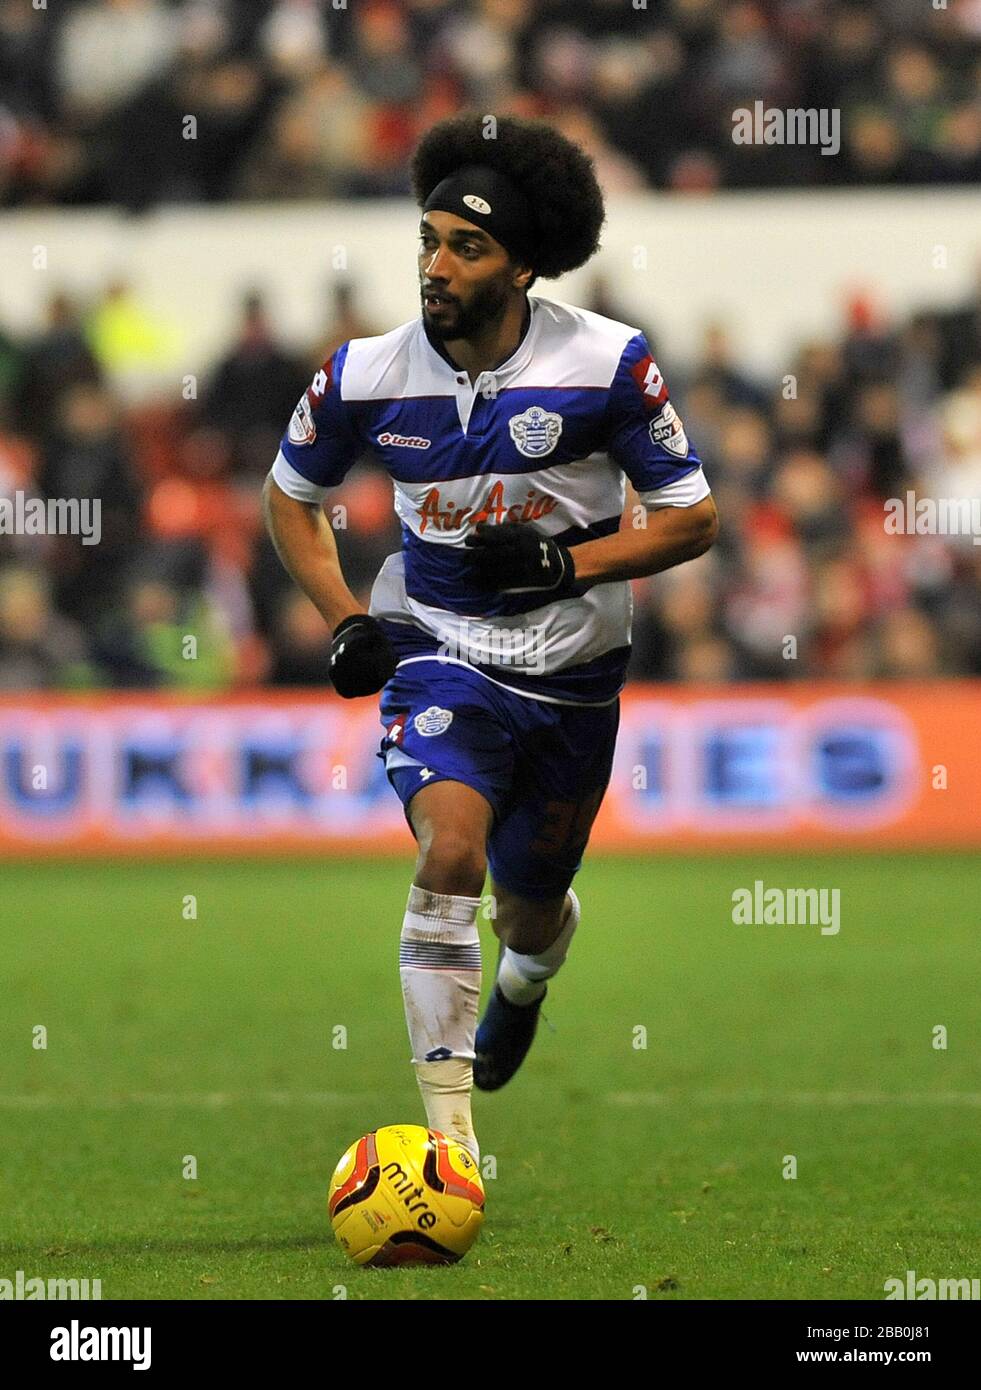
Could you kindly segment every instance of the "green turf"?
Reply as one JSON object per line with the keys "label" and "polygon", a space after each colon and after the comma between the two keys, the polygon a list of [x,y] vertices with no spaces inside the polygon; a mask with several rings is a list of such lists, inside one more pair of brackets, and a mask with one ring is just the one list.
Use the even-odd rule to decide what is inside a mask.
{"label": "green turf", "polygon": [[[325,1186],[340,1151],[369,1127],[423,1118],[409,1063],[396,963],[398,937],[411,868],[409,861],[2,865],[0,1276],[101,1278],[104,1298],[334,1298],[340,1285],[349,1298],[631,1299],[642,1285],[650,1298],[881,1298],[887,1276],[981,1276],[975,1181],[981,1164],[978,1000],[981,869],[968,856],[651,858],[641,860],[589,859],[577,880],[585,915],[568,965],[549,993],[544,1026],[524,1069],[504,1091],[474,1101],[482,1152],[496,1159],[482,1238],[463,1264],[447,1269],[356,1270],[336,1248],[325,1217]],[[811,926],[733,926],[730,894],[759,877],[769,886],[839,887],[843,926],[834,938]],[[197,895],[197,921],[181,917],[185,894]],[[936,1024],[948,1028],[947,1051],[931,1046]],[[32,1027],[48,1028],[47,1049],[32,1048]],[[198,1179],[182,1178],[183,1156],[196,1156]],[[784,1155],[797,1156],[797,1180],[782,1177]],[[497,959],[489,926],[483,926],[487,965]],[[335,1025],[347,1028],[347,1049],[331,1046]],[[647,1049],[633,1046],[637,1025],[647,1028]]]}

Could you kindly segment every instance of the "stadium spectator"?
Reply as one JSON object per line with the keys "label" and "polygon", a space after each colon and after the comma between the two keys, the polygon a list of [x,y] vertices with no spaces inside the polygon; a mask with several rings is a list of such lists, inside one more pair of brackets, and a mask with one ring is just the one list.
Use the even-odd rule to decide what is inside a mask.
{"label": "stadium spectator", "polygon": [[235,656],[232,641],[210,596],[204,591],[183,589],[156,576],[135,578],[127,590],[123,608],[106,616],[94,647],[111,684],[124,688],[151,688],[164,687],[192,690],[224,689],[232,684],[235,670]]}
{"label": "stadium spectator", "polygon": [[307,357],[311,374],[322,366],[325,361],[344,343],[355,337],[374,336],[381,331],[362,311],[358,304],[356,287],[350,279],[340,277],[327,286],[328,316],[322,332],[318,334]]}
{"label": "stadium spectator", "polygon": [[48,538],[48,560],[58,608],[91,630],[115,601],[120,571],[137,548],[141,516],[141,492],[131,464],[129,445],[124,433],[119,403],[103,385],[81,382],[67,389],[54,412],[55,430],[45,439],[36,484],[47,499],[97,499],[99,504],[99,543],[87,544],[84,536],[59,534]]}
{"label": "stadium spectator", "polygon": [[62,112],[82,129],[97,129],[98,122],[165,69],[175,52],[178,32],[175,11],[156,0],[103,0],[69,8],[58,32],[55,60],[56,82]]}
{"label": "stadium spectator", "polygon": [[330,635],[318,611],[306,596],[294,589],[285,594],[272,637],[273,657],[270,679],[273,685],[315,687],[323,684],[325,672],[329,667]]}
{"label": "stadium spectator", "polygon": [[0,690],[16,691],[86,687],[92,680],[83,633],[79,626],[53,609],[48,581],[41,573],[25,569],[7,568],[0,571]]}
{"label": "stadium spectator", "polygon": [[[885,527],[885,504],[909,491],[928,499],[981,497],[981,361],[978,300],[888,325],[865,297],[854,297],[840,338],[805,342],[793,362],[796,394],[748,378],[726,327],[709,323],[686,384],[666,365],[680,412],[707,462],[725,523],[713,552],[676,573],[635,581],[634,678],[705,681],[981,674],[981,551],[970,534],[891,534]],[[36,688],[81,680],[101,685],[224,687],[232,684],[325,682],[325,632],[297,597],[258,520],[258,487],[297,399],[326,354],[346,339],[379,331],[359,309],[356,284],[341,276],[328,287],[326,324],[303,361],[275,343],[260,294],[247,295],[236,340],[219,361],[200,406],[175,401],[129,407],[107,382],[80,326],[88,315],[61,294],[51,300],[44,329],[27,339],[5,330],[0,385],[0,500],[21,488],[50,497],[101,497],[103,543],[87,548],[78,537],[0,536],[0,565],[45,574],[40,598],[21,583],[5,649],[4,682]],[[366,604],[379,565],[401,542],[388,478],[367,454],[327,500],[351,592]],[[597,277],[590,308],[629,317]],[[179,638],[199,636],[197,662],[184,660]],[[60,631],[67,660],[56,661]]]}
{"label": "stadium spectator", "polygon": [[[0,0],[0,200],[11,205],[110,202],[136,209],[162,202],[257,198],[366,197],[408,193],[405,156],[423,129],[464,106],[573,121],[582,128],[608,189],[637,186],[709,193],[718,187],[976,182],[981,175],[981,116],[977,104],[979,38],[970,3],[939,9],[887,0],[777,0],[773,3],[683,0],[637,8],[608,0],[385,0],[343,7],[277,0],[234,5],[208,0],[179,4],[153,0],[97,0],[36,10],[30,0]],[[772,106],[841,112],[842,148],[834,159],[811,147],[733,143],[733,112],[758,100]],[[198,123],[192,139],[182,128],[188,114]]]}
{"label": "stadium spectator", "polygon": [[77,307],[68,294],[58,290],[49,299],[46,310],[46,323],[39,333],[23,344],[18,368],[10,372],[11,412],[14,422],[24,434],[44,438],[54,427],[61,397],[79,383],[101,383],[102,372],[86,338]]}
{"label": "stadium spectator", "polygon": [[368,154],[372,107],[341,65],[325,64],[300,85],[285,92],[272,117],[242,159],[236,185],[237,196],[254,201],[344,198],[355,195],[359,172],[365,166]]}
{"label": "stadium spectator", "polygon": [[305,365],[277,343],[261,293],[253,290],[244,297],[237,339],[230,352],[219,362],[202,400],[200,413],[202,422],[224,433],[231,445],[233,470],[245,476],[264,477],[274,456],[284,427],[309,379]]}

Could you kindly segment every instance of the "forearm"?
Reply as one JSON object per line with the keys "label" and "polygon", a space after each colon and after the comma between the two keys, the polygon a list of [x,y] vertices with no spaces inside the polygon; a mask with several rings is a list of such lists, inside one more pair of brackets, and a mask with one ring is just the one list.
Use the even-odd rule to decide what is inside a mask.
{"label": "forearm", "polygon": [[618,531],[613,535],[572,547],[570,552],[574,560],[577,581],[599,583],[645,577],[668,569],[697,557],[710,548],[718,532],[718,517],[711,496],[689,508],[667,507],[646,513],[646,527]]}
{"label": "forearm", "polygon": [[346,616],[366,611],[351,592],[344,579],[332,530],[321,508],[289,497],[279,487],[269,475],[263,489],[263,512],[268,531],[283,565],[294,580],[316,606],[332,630]]}

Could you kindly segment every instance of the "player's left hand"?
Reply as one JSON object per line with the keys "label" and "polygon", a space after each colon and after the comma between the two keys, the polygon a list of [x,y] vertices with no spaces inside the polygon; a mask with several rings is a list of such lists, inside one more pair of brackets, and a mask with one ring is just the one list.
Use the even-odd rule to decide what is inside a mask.
{"label": "player's left hand", "polygon": [[483,521],[465,539],[464,544],[470,549],[479,581],[505,594],[541,591],[557,598],[567,597],[577,592],[574,561],[569,549],[548,537],[532,523],[510,522],[495,524]]}

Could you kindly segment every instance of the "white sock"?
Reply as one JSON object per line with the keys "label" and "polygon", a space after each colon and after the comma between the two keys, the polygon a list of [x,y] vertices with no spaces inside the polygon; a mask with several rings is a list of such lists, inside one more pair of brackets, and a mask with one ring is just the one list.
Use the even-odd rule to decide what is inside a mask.
{"label": "white sock", "polygon": [[409,893],[400,941],[400,972],[407,1025],[412,1046],[412,1058],[430,1126],[465,1146],[479,1164],[479,1151],[471,1116],[472,1069],[481,979],[480,943],[475,919],[482,899],[434,893],[413,884]]}
{"label": "white sock", "polygon": [[545,981],[555,975],[565,960],[572,937],[579,922],[581,910],[579,901],[573,890],[569,888],[565,908],[566,914],[559,935],[551,945],[538,954],[520,954],[506,947],[503,953],[497,979],[505,998],[515,1005],[528,1005],[541,998],[545,991]]}

